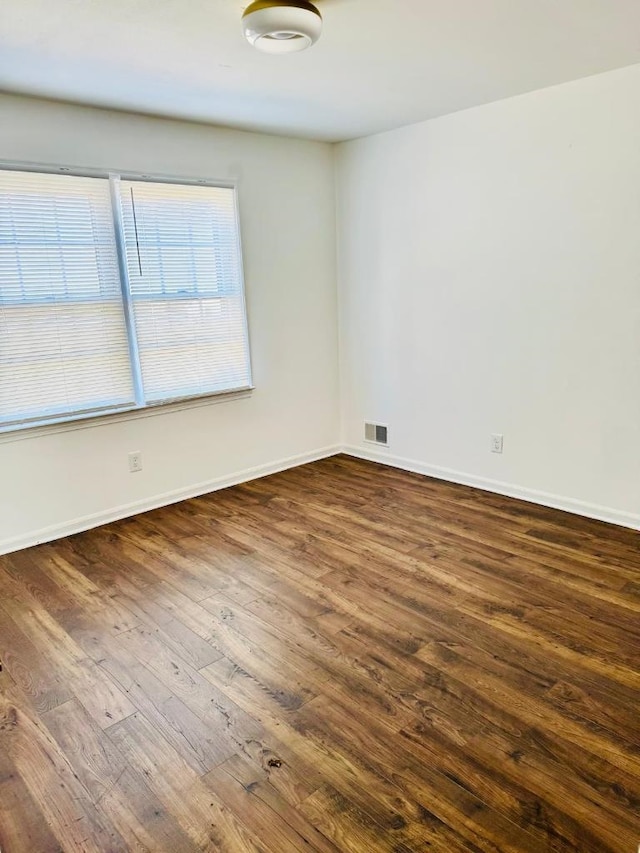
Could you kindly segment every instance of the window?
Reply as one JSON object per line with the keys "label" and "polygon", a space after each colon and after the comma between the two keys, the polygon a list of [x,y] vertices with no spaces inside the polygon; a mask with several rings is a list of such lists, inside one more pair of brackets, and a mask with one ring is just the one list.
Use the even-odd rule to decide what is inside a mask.
{"label": "window", "polygon": [[198,184],[178,184],[121,178],[0,170],[0,430],[142,408],[181,399],[247,389],[251,382],[235,194],[234,189]]}

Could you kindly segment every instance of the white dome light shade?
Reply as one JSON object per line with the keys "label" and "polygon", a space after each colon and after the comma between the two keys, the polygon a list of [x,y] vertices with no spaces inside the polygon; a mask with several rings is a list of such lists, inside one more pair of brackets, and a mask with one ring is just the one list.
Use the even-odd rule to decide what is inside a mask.
{"label": "white dome light shade", "polygon": [[305,0],[257,0],[247,7],[242,17],[243,33],[251,45],[264,52],[281,54],[304,50],[314,44],[320,36],[322,27],[322,18],[315,6]]}

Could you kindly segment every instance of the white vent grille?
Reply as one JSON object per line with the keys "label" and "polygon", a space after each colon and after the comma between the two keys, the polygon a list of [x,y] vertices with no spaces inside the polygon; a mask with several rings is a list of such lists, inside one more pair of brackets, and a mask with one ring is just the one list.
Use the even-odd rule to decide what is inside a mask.
{"label": "white vent grille", "polygon": [[385,425],[366,422],[365,425],[365,441],[387,446],[388,444],[388,427]]}

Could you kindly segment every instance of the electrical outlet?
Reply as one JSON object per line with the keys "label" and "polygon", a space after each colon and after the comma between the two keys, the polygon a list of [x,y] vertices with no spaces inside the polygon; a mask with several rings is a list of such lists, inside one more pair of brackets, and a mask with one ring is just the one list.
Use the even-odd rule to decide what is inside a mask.
{"label": "electrical outlet", "polygon": [[135,451],[128,454],[129,467],[129,471],[132,473],[138,472],[142,470],[142,455],[141,451]]}
{"label": "electrical outlet", "polygon": [[503,444],[504,438],[502,434],[491,434],[491,452],[501,454],[503,453]]}

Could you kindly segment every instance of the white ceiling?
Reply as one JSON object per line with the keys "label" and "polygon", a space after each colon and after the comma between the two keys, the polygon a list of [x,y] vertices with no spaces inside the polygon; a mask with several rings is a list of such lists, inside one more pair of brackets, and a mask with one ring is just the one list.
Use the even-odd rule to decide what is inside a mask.
{"label": "white ceiling", "polygon": [[324,18],[324,33],[315,48],[299,54],[276,56],[260,54],[243,41],[239,20],[246,3],[241,0],[0,0],[0,89],[109,107],[334,141],[369,134],[607,70],[640,62],[640,0],[316,0]]}

